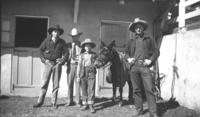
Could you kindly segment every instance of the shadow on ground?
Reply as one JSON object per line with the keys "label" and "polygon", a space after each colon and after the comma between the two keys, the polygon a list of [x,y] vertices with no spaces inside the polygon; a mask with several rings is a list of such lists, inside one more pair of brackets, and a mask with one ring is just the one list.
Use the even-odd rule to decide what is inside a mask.
{"label": "shadow on ground", "polygon": [[178,102],[174,99],[170,99],[169,101],[163,101],[159,103],[157,103],[158,114],[161,116],[164,116],[162,115],[168,111],[166,110],[173,109],[174,109],[180,106]]}
{"label": "shadow on ground", "polygon": [[[9,116],[28,116],[32,117],[37,116],[63,116],[84,117],[102,117],[106,116],[113,117],[121,117],[121,116],[125,117],[129,117],[133,115],[133,109],[129,107],[134,105],[128,101],[126,100],[123,101],[123,106],[119,108],[119,98],[116,99],[118,100],[114,103],[111,98],[96,98],[94,108],[95,106],[96,112],[95,114],[91,114],[89,110],[85,111],[81,111],[81,109],[75,106],[67,107],[67,108],[64,106],[67,100],[66,98],[59,98],[58,101],[59,107],[58,109],[54,109],[48,106],[51,104],[51,98],[47,98],[46,97],[45,102],[41,108],[35,108],[31,107],[37,102],[37,98],[35,96],[34,98],[30,97],[13,96],[9,97],[10,96],[0,96],[0,116],[6,117]],[[158,103],[158,111],[160,116],[165,117],[200,117],[199,113],[193,110],[180,106],[176,100],[174,99],[175,100],[163,101]],[[147,105],[146,103],[144,104],[145,110],[144,115],[141,117],[148,117],[148,112]]]}
{"label": "shadow on ground", "polygon": [[3,95],[1,95],[0,98],[0,100],[7,99],[9,98],[9,96]]}

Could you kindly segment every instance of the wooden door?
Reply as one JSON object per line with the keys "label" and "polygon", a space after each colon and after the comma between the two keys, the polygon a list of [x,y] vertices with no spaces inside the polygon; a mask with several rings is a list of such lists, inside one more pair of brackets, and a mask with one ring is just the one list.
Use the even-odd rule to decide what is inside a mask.
{"label": "wooden door", "polygon": [[[128,29],[129,23],[131,22],[114,21],[103,20],[101,23],[100,35],[100,39],[104,41],[106,44],[110,44],[114,39],[116,43],[116,49],[119,51],[124,51],[125,47],[125,46],[127,39],[130,39],[131,33]],[[112,96],[112,84],[106,82],[105,71],[104,69],[100,69],[98,70],[97,79],[97,95],[102,96]],[[123,89],[123,96],[126,97],[127,97],[128,93],[128,88],[127,83]],[[119,91],[117,88],[117,95],[119,95]]]}
{"label": "wooden door", "polygon": [[24,48],[15,48],[14,54],[13,57],[13,63],[12,67],[13,75],[12,74],[13,83],[12,81],[13,93],[15,94],[29,96],[34,96],[38,94],[38,90],[41,82],[42,69],[42,65],[40,61],[38,49]]}
{"label": "wooden door", "polygon": [[40,60],[39,54],[39,50],[38,48],[47,35],[48,23],[48,17],[34,16],[16,16],[15,21],[15,46],[13,55],[12,66],[12,93],[19,95],[30,96],[34,96],[38,95],[38,90],[41,83],[42,73],[43,69],[42,64]]}

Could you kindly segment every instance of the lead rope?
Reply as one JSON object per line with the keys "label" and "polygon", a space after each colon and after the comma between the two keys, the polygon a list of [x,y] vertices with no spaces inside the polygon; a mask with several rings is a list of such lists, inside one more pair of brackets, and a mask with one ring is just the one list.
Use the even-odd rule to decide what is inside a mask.
{"label": "lead rope", "polygon": [[172,65],[173,69],[173,77],[171,87],[171,96],[170,100],[175,100],[174,94],[174,90],[175,82],[176,78],[179,78],[178,69],[177,65],[176,67],[176,62],[177,48],[177,44],[178,32],[177,32],[175,40],[175,51],[174,55],[173,66]]}

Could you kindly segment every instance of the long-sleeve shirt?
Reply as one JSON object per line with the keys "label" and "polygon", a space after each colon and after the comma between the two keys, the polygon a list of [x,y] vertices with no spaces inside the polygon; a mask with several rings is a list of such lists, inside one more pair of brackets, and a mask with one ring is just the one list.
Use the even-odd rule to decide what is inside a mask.
{"label": "long-sleeve shirt", "polygon": [[154,62],[158,58],[159,54],[159,49],[157,47],[155,40],[151,38],[145,34],[141,35],[135,35],[135,37],[134,38],[127,41],[126,48],[125,47],[126,58],[134,58],[138,60],[141,59],[139,60],[149,59]]}
{"label": "long-sleeve shirt", "polygon": [[41,43],[41,44],[39,48],[40,52],[40,55],[41,59],[46,59],[51,61],[55,61],[56,59],[61,58],[63,59],[63,63],[67,58],[69,53],[68,51],[68,48],[64,40],[60,38],[57,38],[55,42],[51,39],[51,37],[47,38]]}

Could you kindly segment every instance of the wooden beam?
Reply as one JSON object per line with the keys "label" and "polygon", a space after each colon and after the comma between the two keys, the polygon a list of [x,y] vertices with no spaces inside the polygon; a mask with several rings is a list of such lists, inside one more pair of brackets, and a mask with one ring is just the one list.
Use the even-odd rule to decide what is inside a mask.
{"label": "wooden beam", "polygon": [[193,17],[200,16],[200,9],[196,10],[190,12],[186,14],[185,15],[185,19],[188,19]]}
{"label": "wooden beam", "polygon": [[185,16],[184,18],[185,12],[185,0],[180,0],[179,5],[179,15],[178,19],[179,23],[178,27],[184,27],[185,25]]}
{"label": "wooden beam", "polygon": [[74,5],[74,18],[73,22],[76,23],[77,23],[79,10],[80,0],[75,0]]}
{"label": "wooden beam", "polygon": [[197,17],[195,16],[200,16],[200,9],[196,9],[198,10],[195,10],[185,14],[184,15],[181,19],[180,16],[177,18],[177,22],[179,22],[184,19],[185,20],[189,19],[190,18]]}
{"label": "wooden beam", "polygon": [[200,0],[187,0],[186,2],[185,0],[185,5],[186,7],[196,3],[199,2],[200,2]]}

